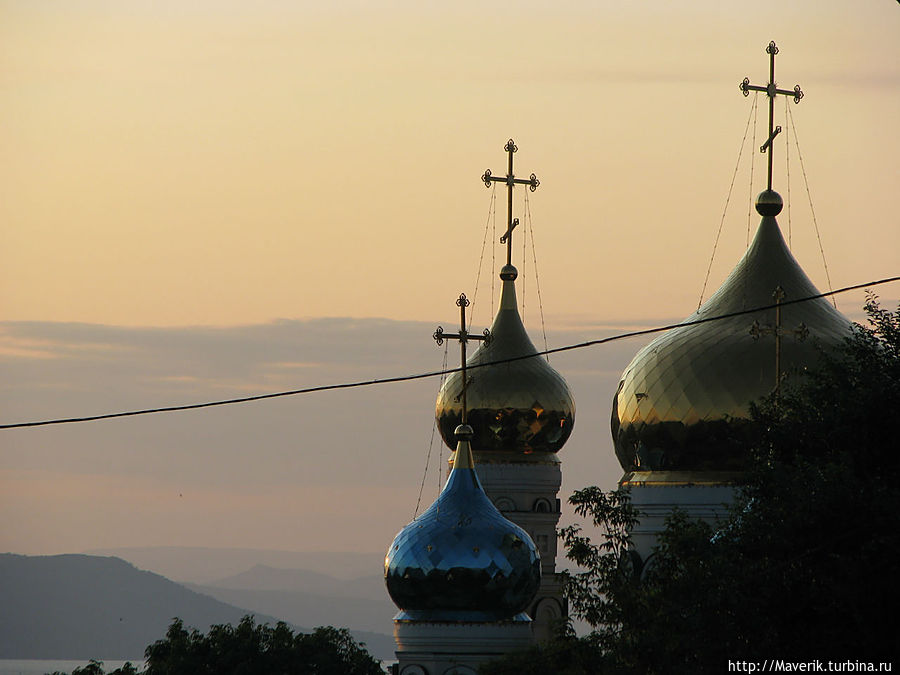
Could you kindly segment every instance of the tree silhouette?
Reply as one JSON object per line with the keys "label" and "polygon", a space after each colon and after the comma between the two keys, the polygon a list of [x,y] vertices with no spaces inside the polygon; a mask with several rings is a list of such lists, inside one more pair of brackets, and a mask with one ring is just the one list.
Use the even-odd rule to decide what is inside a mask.
{"label": "tree silhouette", "polygon": [[549,657],[568,664],[565,673],[727,673],[730,664],[755,663],[760,670],[764,660],[874,663],[874,669],[897,658],[896,622],[891,618],[900,600],[897,560],[900,543],[900,313],[881,309],[874,295],[865,303],[870,325],[856,326],[840,352],[822,355],[820,366],[778,397],[772,396],[752,406],[755,434],[753,466],[726,521],[715,526],[673,512],[652,558],[642,562],[628,550],[628,528],[635,515],[625,492],[586,488],[569,499],[581,516],[590,518],[603,537],[598,545],[576,525],[561,531],[568,556],[586,571],[568,576],[566,590],[572,612],[596,629],[588,638],[562,637],[554,643],[486,665],[481,675],[525,674],[551,671]]}

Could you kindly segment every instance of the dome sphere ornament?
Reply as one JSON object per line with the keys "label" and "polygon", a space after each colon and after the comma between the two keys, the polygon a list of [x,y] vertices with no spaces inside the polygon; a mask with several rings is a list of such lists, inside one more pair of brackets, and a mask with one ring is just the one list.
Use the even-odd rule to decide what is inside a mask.
{"label": "dome sphere ornament", "polygon": [[514,266],[510,265],[505,265],[500,272],[500,276],[501,280],[506,281],[513,281],[517,278],[518,274],[517,270]]}
{"label": "dome sphere ornament", "polygon": [[758,213],[762,216],[775,217],[783,210],[783,200],[779,193],[771,189],[767,189],[760,193],[757,198],[755,203],[755,207]]}

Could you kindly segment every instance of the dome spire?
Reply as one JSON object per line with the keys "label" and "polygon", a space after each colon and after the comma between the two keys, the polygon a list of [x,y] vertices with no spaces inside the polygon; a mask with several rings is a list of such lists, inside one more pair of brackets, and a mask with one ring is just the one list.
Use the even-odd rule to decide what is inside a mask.
{"label": "dome spire", "polygon": [[[506,177],[494,177],[488,168],[481,179],[488,187],[493,182],[505,182],[508,193],[507,230],[499,241],[507,245],[507,263],[501,270],[502,289],[499,309],[489,332],[490,338],[471,356],[470,365],[481,366],[476,376],[466,380],[464,372],[453,373],[444,383],[436,403],[436,415],[442,438],[451,449],[457,444],[455,430],[459,424],[470,424],[473,430],[472,449],[481,464],[489,459],[481,453],[490,452],[496,460],[504,454],[519,461],[559,461],[545,456],[557,452],[568,439],[574,423],[574,402],[564,379],[545,361],[537,357],[538,352],[529,338],[517,309],[515,283],[518,273],[512,262],[512,234],[519,220],[512,217],[512,194],[515,184],[528,185],[533,192],[541,184],[534,173],[527,179],[516,178],[513,172],[513,154],[518,150],[512,138],[504,145],[509,157]],[[444,336],[440,327],[434,339]],[[463,331],[468,340],[474,338]]]}
{"label": "dome spire", "polygon": [[[793,96],[795,104],[804,96],[798,84],[793,90],[777,89],[773,64],[779,48],[771,41],[766,50],[770,57],[769,82],[765,87],[750,84],[748,77],[738,85],[745,96],[751,91],[764,91],[769,99],[769,136],[759,150],[768,154],[767,188],[758,195],[755,208],[762,218],[753,242],[720,288],[681,325],[657,337],[636,355],[623,374],[613,401],[611,424],[616,453],[626,474],[622,484],[647,472],[665,472],[669,476],[691,474],[689,480],[746,471],[754,438],[750,418],[750,403],[769,393],[774,378],[776,396],[786,371],[802,374],[821,357],[821,349],[838,346],[849,333],[851,323],[822,297],[788,249],[775,218],[783,208],[782,197],[772,189],[773,141],[782,128],[773,126],[775,96]],[[782,300],[808,299],[791,307],[791,329],[782,323]],[[767,345],[758,343],[761,336],[774,335],[775,359]],[[694,320],[711,317],[723,317],[713,323],[696,324]],[[752,307],[761,308],[750,315],[732,315]],[[785,335],[797,338],[784,342]]]}
{"label": "dome spire", "polygon": [[513,209],[513,189],[515,184],[528,185],[530,190],[534,192],[540,183],[535,174],[531,173],[529,179],[516,179],[513,172],[513,155],[518,149],[513,139],[511,137],[503,148],[508,154],[508,166],[507,175],[503,177],[493,177],[490,168],[483,173],[482,180],[488,188],[492,182],[504,182],[507,186],[507,229],[505,233],[500,239],[500,244],[507,244],[507,266],[512,266],[512,234],[514,229],[519,223],[518,219],[512,217]]}
{"label": "dome spire", "polygon": [[[472,428],[467,425],[467,391],[469,382],[467,378],[467,351],[466,346],[468,340],[482,341],[488,345],[491,340],[491,332],[486,328],[481,335],[470,335],[466,328],[466,308],[471,304],[465,293],[461,293],[455,304],[460,308],[460,328],[458,334],[447,334],[441,325],[437,328],[433,336],[438,345],[442,345],[445,339],[456,339],[460,342],[461,360],[461,371],[462,386],[460,395],[462,399],[462,405],[460,425],[455,429],[455,436],[457,440],[466,440],[465,444],[459,442],[454,465],[460,468],[473,468],[474,464],[469,443],[473,434]],[[465,450],[464,456],[459,456],[459,450]]]}
{"label": "dome spire", "polygon": [[541,572],[540,553],[526,531],[503,516],[486,495],[477,474],[470,444],[475,434],[466,421],[466,345],[468,340],[490,341],[491,335],[486,329],[482,335],[470,335],[466,329],[465,309],[470,303],[463,292],[455,302],[460,308],[460,329],[458,334],[447,334],[439,326],[433,336],[439,345],[446,339],[458,339],[461,346],[462,408],[461,423],[455,428],[456,456],[452,470],[437,500],[420,516],[397,534],[385,558],[385,579],[389,594],[401,611],[394,621],[453,621],[486,622],[503,621],[530,622],[522,613],[540,588]]}
{"label": "dome spire", "polygon": [[[768,166],[767,179],[767,191],[772,193],[773,154],[772,149],[774,139],[782,130],[781,126],[773,127],[774,117],[774,104],[775,96],[779,94],[793,96],[796,105],[804,95],[799,85],[795,85],[793,90],[778,89],[775,80],[775,55],[780,52],[774,41],[770,41],[765,51],[770,55],[770,71],[768,84],[764,87],[750,84],[749,78],[745,77],[739,86],[744,96],[748,96],[750,91],[760,91],[765,92],[769,100],[768,137],[764,144],[760,148],[760,153],[767,153]],[[779,205],[778,212],[771,214],[760,211],[760,201],[757,201],[757,209],[761,215],[776,215],[781,210]]]}

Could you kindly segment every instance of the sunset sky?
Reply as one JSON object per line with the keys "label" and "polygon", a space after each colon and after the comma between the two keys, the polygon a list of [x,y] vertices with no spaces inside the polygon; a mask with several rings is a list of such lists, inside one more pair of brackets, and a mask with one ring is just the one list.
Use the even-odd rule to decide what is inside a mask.
{"label": "sunset sky", "polygon": [[[744,76],[763,86],[768,76],[768,40],[776,40],[778,86],[807,94],[799,105],[789,102],[832,284],[836,288],[900,273],[900,228],[895,203],[900,184],[900,5],[895,1],[585,2],[238,2],[237,0],[0,0],[0,423],[214,399],[440,368],[443,352],[430,342],[435,324],[453,325],[460,290],[473,295],[492,192],[479,181],[484,169],[505,173],[504,144],[511,136],[518,146],[516,174],[540,177],[540,189],[528,196],[549,346],[680,319],[696,309],[753,101],[737,89]],[[53,553],[126,545],[247,546],[279,549],[380,551],[412,516],[427,453],[437,380],[254,404],[245,407],[0,433],[0,551]],[[564,496],[589,482],[611,487],[619,477],[608,431],[609,405],[620,373],[641,342],[558,357],[553,363],[571,382],[577,401],[576,429],[563,457]],[[775,189],[789,197],[792,251],[817,286],[828,287],[786,104],[776,101]],[[715,290],[747,246],[748,205],[764,185],[765,98],[749,131],[705,296]],[[541,335],[530,239],[524,265],[519,235],[514,261],[524,274],[527,322],[536,343]],[[487,250],[474,321],[491,322],[490,286],[497,279]],[[837,306],[857,319],[863,294],[840,296]],[[878,290],[887,307],[896,307],[900,284]],[[437,444],[424,500],[434,499]],[[505,222],[505,195],[498,190],[498,230]],[[516,191],[516,216],[523,217],[523,191]]]}

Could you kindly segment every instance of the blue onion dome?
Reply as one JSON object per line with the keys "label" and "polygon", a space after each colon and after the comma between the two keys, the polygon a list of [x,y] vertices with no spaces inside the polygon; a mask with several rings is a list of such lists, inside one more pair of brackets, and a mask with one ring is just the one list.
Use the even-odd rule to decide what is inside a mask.
{"label": "blue onion dome", "polygon": [[[472,449],[482,463],[503,456],[514,461],[524,459],[532,453],[557,453],[568,439],[574,426],[575,405],[570,391],[563,377],[549,365],[544,357],[537,356],[481,367],[480,364],[537,354],[537,350],[527,334],[517,308],[515,285],[517,271],[511,264],[501,269],[502,291],[500,305],[491,329],[491,340],[481,345],[468,360],[468,423],[474,430]],[[462,417],[462,375],[458,372],[448,377],[438,395],[435,412],[440,433],[449,448],[455,447],[454,431]]]}
{"label": "blue onion dome", "polygon": [[471,427],[459,426],[460,435],[454,466],[440,495],[430,508],[399,532],[389,548],[385,558],[385,581],[392,600],[402,610],[396,620],[461,621],[500,621],[514,618],[528,607],[538,590],[541,578],[540,555],[533,541],[523,529],[503,517],[484,492],[475,470],[470,447]]}
{"label": "blue onion dome", "polygon": [[[703,471],[740,472],[747,467],[749,444],[749,404],[772,392],[775,385],[775,338],[771,331],[776,322],[775,308],[695,325],[683,325],[666,332],[641,349],[624,372],[613,400],[611,424],[616,453],[624,471]],[[785,302],[819,294],[787,247],[775,218],[782,208],[781,196],[768,189],[758,197],[756,207],[762,219],[752,244],[717,292],[684,322],[688,322],[772,304],[775,288],[782,287]],[[781,374],[793,378],[815,364],[821,351],[839,345],[850,332],[850,323],[825,297],[781,307]]]}

